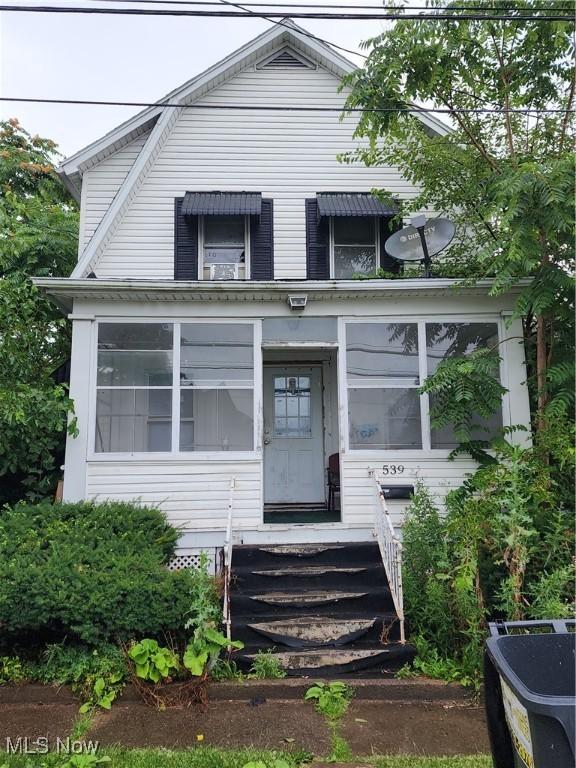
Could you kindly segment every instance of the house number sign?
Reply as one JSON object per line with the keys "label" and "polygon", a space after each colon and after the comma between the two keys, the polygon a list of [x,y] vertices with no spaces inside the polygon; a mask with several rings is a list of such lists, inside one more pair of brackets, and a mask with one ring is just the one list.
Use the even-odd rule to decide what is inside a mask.
{"label": "house number sign", "polygon": [[401,464],[383,464],[382,471],[383,475],[388,475],[392,476],[399,475],[403,474],[405,470],[405,466]]}

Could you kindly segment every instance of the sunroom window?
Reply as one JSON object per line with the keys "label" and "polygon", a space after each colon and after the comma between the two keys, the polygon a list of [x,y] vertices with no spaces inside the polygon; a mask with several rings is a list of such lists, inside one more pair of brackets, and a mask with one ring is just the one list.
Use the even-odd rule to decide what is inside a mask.
{"label": "sunroom window", "polygon": [[211,451],[245,451],[253,449],[254,416],[253,325],[248,323],[188,323],[184,324],[138,323],[99,323],[95,439],[94,444],[96,453],[118,453]]}
{"label": "sunroom window", "polygon": [[246,217],[242,215],[216,215],[203,217],[203,246],[202,250],[203,266],[203,277],[208,280],[221,279],[242,279],[246,277],[247,234]]}
{"label": "sunroom window", "polygon": [[[498,357],[498,327],[496,323],[426,323],[427,375],[432,375],[443,360],[462,357],[478,349],[486,348],[491,349],[494,355]],[[502,426],[502,412],[500,408],[489,420],[475,415],[472,422],[477,426],[472,432],[471,438],[478,440],[489,440]],[[447,426],[440,429],[431,428],[431,442],[432,448],[454,449],[459,443],[451,426]],[[433,406],[434,400],[430,395],[430,405]]]}
{"label": "sunroom window", "polygon": [[253,326],[246,324],[212,324],[197,323],[181,325],[180,368],[180,451],[240,451],[253,449],[253,384],[254,380],[253,345]]}
{"label": "sunroom window", "polygon": [[[498,356],[498,325],[494,322],[461,322],[429,323],[421,320],[413,323],[351,322],[346,324],[346,354],[350,449],[355,450],[397,450],[436,449],[453,450],[459,442],[450,427],[435,429],[421,417],[434,405],[433,397],[418,392],[421,382],[435,372],[443,360],[466,355],[479,348],[489,348]],[[476,428],[472,435],[474,439],[487,440],[502,426],[502,409],[488,419],[474,418]]]}
{"label": "sunroom window", "polygon": [[357,274],[369,275],[374,274],[377,268],[377,235],[376,219],[371,216],[361,216],[359,217],[333,217],[331,221],[331,232],[332,276],[336,279],[344,279],[351,278]]}
{"label": "sunroom window", "polygon": [[418,324],[394,323],[348,323],[346,334],[350,449],[416,449],[422,447],[420,404],[418,390],[419,382]]}
{"label": "sunroom window", "polygon": [[103,323],[99,326],[98,349],[95,452],[163,452],[171,450],[173,330],[170,324],[117,323]]}

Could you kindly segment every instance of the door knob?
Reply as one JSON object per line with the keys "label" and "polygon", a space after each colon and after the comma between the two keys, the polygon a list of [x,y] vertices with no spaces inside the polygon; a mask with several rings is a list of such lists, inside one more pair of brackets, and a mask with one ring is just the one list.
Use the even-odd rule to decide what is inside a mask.
{"label": "door knob", "polygon": [[269,445],[270,443],[270,438],[265,438],[263,442],[264,442],[264,445]]}

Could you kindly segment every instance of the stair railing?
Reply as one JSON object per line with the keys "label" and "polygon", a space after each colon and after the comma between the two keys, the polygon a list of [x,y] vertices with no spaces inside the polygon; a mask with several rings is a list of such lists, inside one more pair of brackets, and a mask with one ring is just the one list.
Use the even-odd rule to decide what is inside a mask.
{"label": "stair railing", "polygon": [[227,524],[223,552],[223,561],[224,565],[223,570],[223,622],[225,629],[228,642],[228,650],[231,651],[231,600],[230,596],[232,559],[233,549],[233,520],[234,498],[234,492],[236,488],[236,480],[233,476],[230,481]]}
{"label": "stair railing", "polygon": [[395,609],[398,617],[400,629],[400,643],[405,644],[405,622],[403,600],[402,569],[402,544],[395,532],[382,487],[382,482],[373,469],[369,469],[368,475],[372,478],[375,496],[375,507],[374,524],[375,532]]}

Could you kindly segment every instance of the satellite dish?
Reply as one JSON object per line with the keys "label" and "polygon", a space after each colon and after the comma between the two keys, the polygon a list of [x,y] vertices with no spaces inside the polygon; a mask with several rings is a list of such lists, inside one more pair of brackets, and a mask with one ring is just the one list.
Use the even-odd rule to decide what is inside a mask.
{"label": "satellite dish", "polygon": [[387,254],[395,259],[403,261],[425,261],[428,269],[430,257],[440,252],[449,245],[455,235],[455,225],[449,219],[435,218],[427,221],[421,226],[407,226],[390,236],[384,244]]}

